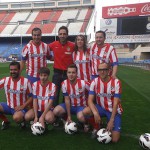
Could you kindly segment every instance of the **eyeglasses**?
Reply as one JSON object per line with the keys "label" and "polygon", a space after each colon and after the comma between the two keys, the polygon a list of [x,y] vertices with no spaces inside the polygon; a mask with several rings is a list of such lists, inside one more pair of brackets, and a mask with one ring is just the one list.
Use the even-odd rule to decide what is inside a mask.
{"label": "eyeglasses", "polygon": [[102,68],[104,69],[98,69],[98,71],[108,71],[110,69],[106,68]]}

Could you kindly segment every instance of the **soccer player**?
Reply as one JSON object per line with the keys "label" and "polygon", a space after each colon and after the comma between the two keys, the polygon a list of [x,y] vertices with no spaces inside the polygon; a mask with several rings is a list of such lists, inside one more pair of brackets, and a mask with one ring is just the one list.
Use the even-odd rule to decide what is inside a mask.
{"label": "soccer player", "polygon": [[112,67],[112,72],[110,72],[111,76],[114,78],[116,78],[117,71],[118,65],[118,59],[116,53],[116,52],[113,46],[107,43],[104,43],[106,38],[106,33],[103,31],[97,31],[95,35],[95,42],[90,48],[91,65],[92,69],[92,79],[96,78],[97,76],[98,78],[98,74],[97,69],[99,64],[105,61],[106,62],[110,62]]}
{"label": "soccer player", "polygon": [[67,74],[66,74],[68,66],[73,63],[72,54],[74,50],[74,43],[71,42],[67,40],[68,36],[68,28],[64,26],[63,26],[59,28],[58,32],[58,36],[59,40],[57,41],[52,42],[49,46],[53,53],[54,57],[54,73],[52,81],[57,87],[56,97],[55,98],[54,102],[54,106],[56,106],[58,105],[59,97],[61,86],[62,80],[63,82],[66,78],[67,80]]}
{"label": "soccer player", "polygon": [[24,48],[22,51],[22,59],[20,63],[21,67],[21,71],[22,71],[26,62],[27,68],[27,77],[32,83],[39,80],[39,76],[38,71],[41,67],[46,67],[47,65],[47,59],[51,59],[52,53],[50,51],[49,46],[45,43],[41,41],[42,33],[41,29],[39,28],[33,28],[32,33],[32,38],[33,40],[28,43]]}
{"label": "soccer player", "polygon": [[91,69],[90,56],[89,49],[87,47],[86,37],[83,35],[77,35],[75,41],[75,51],[73,53],[73,61],[76,65],[78,69],[77,73],[79,78],[89,82],[91,81]]}
{"label": "soccer player", "polygon": [[[120,102],[121,90],[121,84],[119,80],[111,77],[109,75],[110,68],[110,64],[105,63],[101,63],[98,67],[98,71],[99,77],[95,78],[91,83],[90,88],[88,100],[88,106],[90,107],[85,108],[83,112],[85,116],[86,115],[94,115],[95,124],[100,124],[101,120],[101,116],[102,117],[106,116],[108,122],[107,125],[107,130],[112,132],[112,140],[113,142],[117,142],[119,139],[120,138],[121,122],[122,107]],[[94,138],[99,128],[99,126],[95,126],[95,127],[92,134],[93,134],[93,138]],[[96,106],[94,103],[95,95],[96,97]]]}
{"label": "soccer player", "polygon": [[62,91],[65,99],[65,103],[59,104],[61,105],[56,106],[53,112],[56,117],[63,117],[67,112],[67,120],[68,122],[72,122],[72,119],[71,114],[76,114],[77,116],[77,118],[80,122],[85,123],[86,121],[83,115],[82,110],[86,107],[87,101],[87,97],[86,95],[89,89],[89,83],[85,81],[78,78],[77,77],[77,68],[75,64],[71,64],[68,68],[67,71],[67,75],[68,79],[64,80],[62,83]]}
{"label": "soccer player", "polygon": [[[13,115],[13,119],[16,123],[20,123],[20,124],[22,128],[25,127],[24,120],[24,116],[27,110],[27,108],[32,102],[32,89],[30,81],[26,78],[20,76],[20,63],[18,62],[11,62],[9,66],[10,72],[10,77],[4,77],[4,78],[0,80],[0,87],[1,89],[4,88],[6,96],[7,102],[1,102],[0,105],[0,115],[4,114]],[[2,127],[1,129],[3,130],[9,127],[9,121],[5,119],[2,123]]]}
{"label": "soccer player", "polygon": [[41,69],[40,67],[39,73],[40,81],[34,82],[32,86],[33,90],[33,109],[31,109],[27,112],[25,116],[25,120],[28,121],[34,120],[34,123],[38,121],[42,124],[43,127],[45,127],[45,122],[50,123],[54,122],[54,116],[52,112],[53,107],[53,103],[54,97],[56,90],[56,85],[49,81],[50,70],[46,67],[42,67]]}

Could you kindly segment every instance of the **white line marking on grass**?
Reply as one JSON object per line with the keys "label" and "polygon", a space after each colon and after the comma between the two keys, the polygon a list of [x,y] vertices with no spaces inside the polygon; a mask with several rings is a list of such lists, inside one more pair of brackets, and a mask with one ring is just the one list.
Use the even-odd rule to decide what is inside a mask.
{"label": "white line marking on grass", "polygon": [[125,83],[131,87],[142,96],[150,102],[150,98],[142,93],[142,92],[136,89],[132,84],[128,83],[124,80],[123,80]]}
{"label": "white line marking on grass", "polygon": [[137,139],[139,139],[140,136],[132,134],[124,133],[122,133],[121,136],[130,137]]}

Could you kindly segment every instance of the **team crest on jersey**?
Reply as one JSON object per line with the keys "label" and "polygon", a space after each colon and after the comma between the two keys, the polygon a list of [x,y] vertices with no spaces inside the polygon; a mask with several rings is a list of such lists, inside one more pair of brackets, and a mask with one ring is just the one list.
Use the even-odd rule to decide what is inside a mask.
{"label": "team crest on jersey", "polygon": [[77,92],[78,91],[79,92],[83,92],[83,89],[82,88],[78,88]]}
{"label": "team crest on jersey", "polygon": [[115,88],[113,87],[111,87],[111,91],[114,92],[115,90]]}
{"label": "team crest on jersey", "polygon": [[104,56],[107,56],[107,52],[104,52]]}
{"label": "team crest on jersey", "polygon": [[24,89],[24,85],[20,85],[20,89]]}
{"label": "team crest on jersey", "polygon": [[67,47],[67,51],[70,51],[70,47]]}
{"label": "team crest on jersey", "polygon": [[98,49],[94,49],[94,53],[97,53],[98,51]]}

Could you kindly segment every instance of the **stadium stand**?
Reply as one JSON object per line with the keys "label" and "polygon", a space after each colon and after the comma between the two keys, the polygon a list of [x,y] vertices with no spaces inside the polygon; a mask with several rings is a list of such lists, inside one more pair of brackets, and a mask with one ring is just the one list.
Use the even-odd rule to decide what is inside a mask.
{"label": "stadium stand", "polygon": [[91,23],[89,21],[94,11],[94,0],[89,1],[83,0],[82,1],[78,0],[74,1],[70,0],[56,1],[58,0],[53,0],[49,1],[45,1],[37,2],[30,1],[22,3],[8,3],[4,4],[6,8],[0,8],[0,31],[1,35],[0,36],[1,40],[0,47],[0,56],[5,57],[3,58],[8,58],[13,54],[18,55],[20,58],[21,50],[27,42],[31,39],[31,32],[34,27],[38,27],[41,28],[43,37],[42,38],[43,42],[49,43],[55,40],[56,40],[56,36],[58,32],[59,27],[64,25],[68,27],[69,31],[69,37],[71,41],[74,41],[76,35],[81,34],[85,34],[89,23]]}

